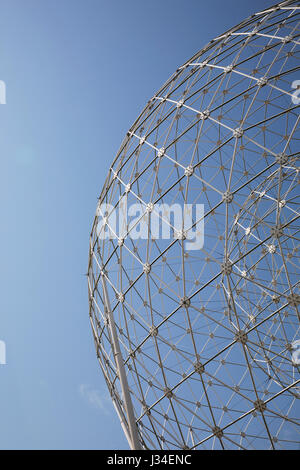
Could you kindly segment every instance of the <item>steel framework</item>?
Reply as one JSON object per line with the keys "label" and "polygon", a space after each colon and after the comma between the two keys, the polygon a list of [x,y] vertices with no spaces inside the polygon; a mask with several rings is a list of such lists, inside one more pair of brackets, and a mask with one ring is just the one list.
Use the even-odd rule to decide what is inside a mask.
{"label": "steel framework", "polygon": [[[138,202],[143,209],[141,216],[148,226],[148,237],[136,239],[131,237],[132,226],[126,225],[124,237],[114,233],[111,210],[96,213],[90,239],[88,278],[91,323],[98,359],[131,449],[286,449],[299,447],[299,369],[297,351],[299,344],[299,167],[299,82],[299,2],[286,1],[252,16],[212,41],[177,70],[149,102],[128,132],[112,165],[99,198],[99,204],[118,210]],[[182,236],[165,239],[152,236],[150,222],[151,212],[157,203],[172,204],[204,204],[204,247],[190,252],[186,247],[187,227],[183,225]],[[103,239],[98,230],[100,218],[109,236]]]}

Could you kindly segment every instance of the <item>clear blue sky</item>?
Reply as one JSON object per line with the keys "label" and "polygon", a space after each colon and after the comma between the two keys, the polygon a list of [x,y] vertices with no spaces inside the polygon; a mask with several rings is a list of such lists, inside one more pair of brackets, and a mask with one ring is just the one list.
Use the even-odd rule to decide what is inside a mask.
{"label": "clear blue sky", "polygon": [[1,206],[0,283],[0,339],[7,343],[7,364],[0,367],[0,448],[45,449],[128,448],[107,392],[94,349],[88,315],[88,300],[86,278],[89,234],[98,196],[110,165],[126,132],[147,101],[175,70],[180,65],[212,39],[254,12],[269,7],[273,1],[257,0],[204,0],[0,0],[0,79],[5,81],[7,88],[7,105],[0,105],[0,200]]}

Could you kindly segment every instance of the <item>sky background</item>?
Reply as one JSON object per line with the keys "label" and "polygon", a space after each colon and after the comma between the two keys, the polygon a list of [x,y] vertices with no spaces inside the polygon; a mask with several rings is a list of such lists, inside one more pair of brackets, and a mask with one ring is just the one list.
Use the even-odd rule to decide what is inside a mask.
{"label": "sky background", "polygon": [[146,103],[177,68],[212,39],[257,11],[272,5],[274,1],[256,0],[150,0],[0,0],[0,80],[5,81],[7,89],[6,104],[0,106],[0,203],[1,207],[0,282],[0,339],[6,343],[7,364],[0,367],[0,449],[128,449],[127,444],[111,402],[96,358],[88,314],[88,298],[86,278],[89,235],[98,197],[111,163],[125,134]]}

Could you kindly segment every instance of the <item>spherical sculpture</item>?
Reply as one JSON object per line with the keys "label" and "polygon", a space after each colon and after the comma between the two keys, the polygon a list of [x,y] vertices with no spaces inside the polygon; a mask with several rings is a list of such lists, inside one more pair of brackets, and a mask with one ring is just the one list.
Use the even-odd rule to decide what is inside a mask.
{"label": "spherical sculpture", "polygon": [[299,399],[300,336],[299,331],[300,294],[299,289],[299,104],[300,89],[299,56],[300,27],[297,20],[300,8],[298,2],[287,1],[252,16],[214,40],[178,69],[146,106],[127,134],[111,167],[100,196],[90,238],[88,278],[91,323],[98,358],[114,404],[131,448],[152,449],[290,449],[299,447],[300,416]]}

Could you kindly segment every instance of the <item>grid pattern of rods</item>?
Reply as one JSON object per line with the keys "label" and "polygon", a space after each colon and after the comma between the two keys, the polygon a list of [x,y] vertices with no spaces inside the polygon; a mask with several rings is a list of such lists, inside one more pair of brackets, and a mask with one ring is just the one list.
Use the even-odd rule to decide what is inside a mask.
{"label": "grid pattern of rods", "polygon": [[[299,146],[300,133],[297,88],[293,84],[299,78],[300,2],[286,1],[250,17],[214,40],[179,68],[148,103],[128,132],[112,165],[99,198],[99,205],[108,204],[105,229],[112,234],[112,208],[121,211],[123,207],[139,202],[143,219],[147,224],[148,236],[144,238],[131,237],[132,226],[126,226],[125,236],[102,238],[97,228],[101,214],[96,213],[90,237],[88,276],[90,318],[98,359],[113,401],[129,440],[130,430],[110,326],[111,317],[115,326],[141,447],[150,449],[299,449],[299,395],[299,365],[293,359],[299,334]],[[204,247],[200,250],[187,250],[185,237],[175,236],[173,224],[170,239],[157,238],[151,233],[150,208],[158,204],[204,204]],[[110,301],[110,318],[103,292],[103,276]],[[193,226],[198,222],[193,214]]]}

